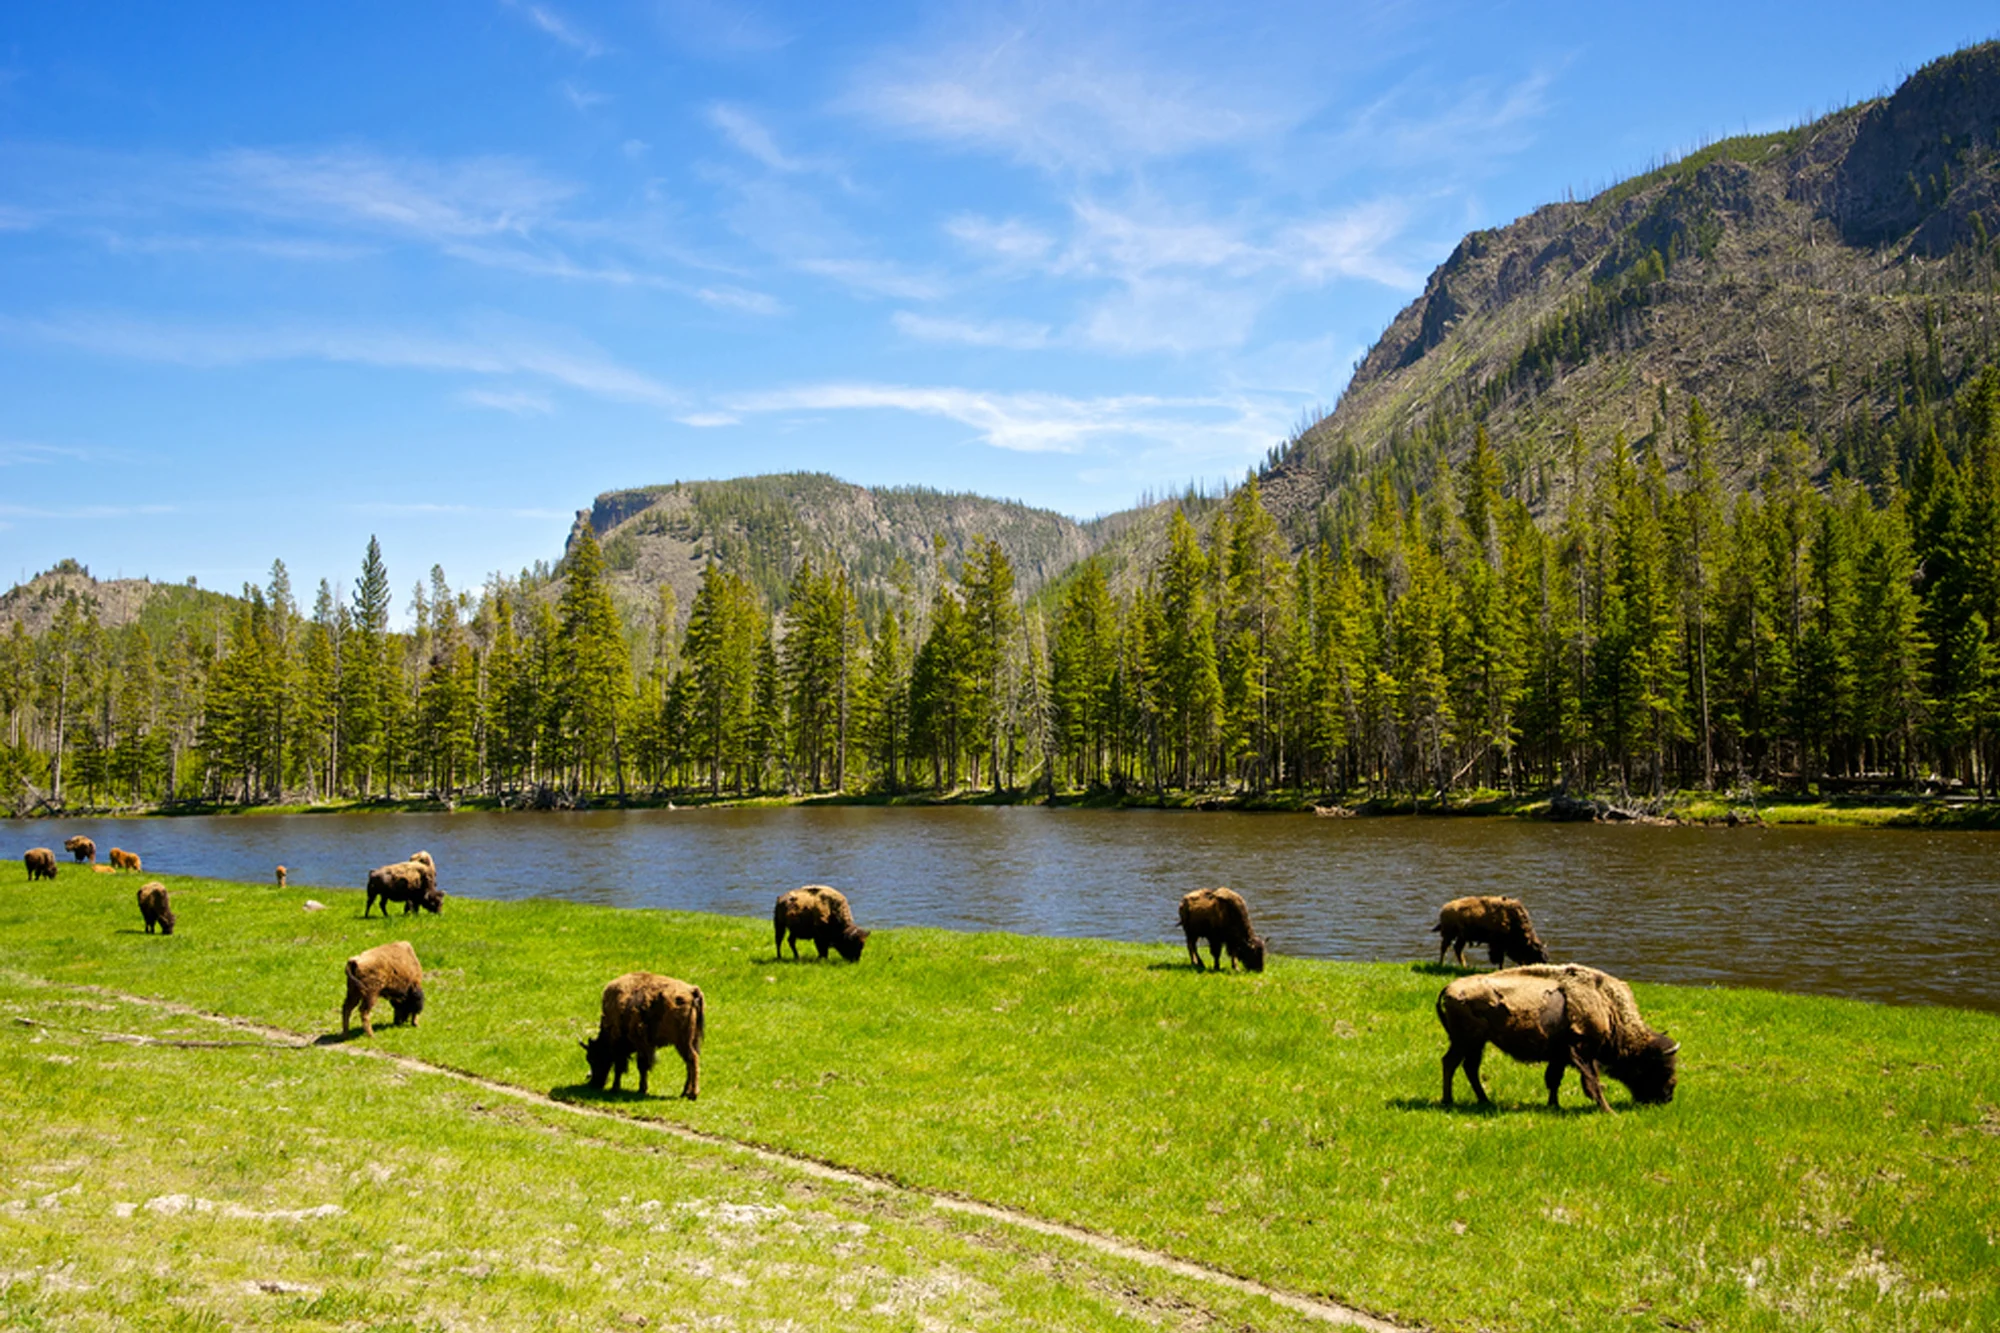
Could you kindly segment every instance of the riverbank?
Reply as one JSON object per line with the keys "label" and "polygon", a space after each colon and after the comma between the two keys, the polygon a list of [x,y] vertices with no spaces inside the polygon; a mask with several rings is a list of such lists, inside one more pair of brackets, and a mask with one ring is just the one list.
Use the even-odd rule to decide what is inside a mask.
{"label": "riverbank", "polygon": [[[64,867],[55,885],[8,880],[0,905],[0,960],[20,979],[157,996],[311,1036],[334,1026],[342,958],[376,941],[408,937],[426,964],[430,1004],[418,1029],[378,1028],[374,1046],[561,1097],[590,1100],[575,1039],[591,1029],[602,982],[638,966],[697,981],[709,997],[702,1101],[598,1099],[620,1111],[832,1162],[899,1183],[979,1198],[1434,1328],[1967,1327],[2000,1324],[2000,1267],[1987,1203],[2000,1187],[2000,1113],[1987,1075],[2000,1051],[2000,1018],[1956,1010],[1895,1008],[1764,992],[1637,986],[1648,1020],[1684,1041],[1680,1094],[1670,1107],[1638,1109],[1611,1083],[1615,1117],[1587,1111],[1572,1077],[1559,1114],[1543,1111],[1540,1072],[1494,1057],[1485,1071],[1498,1111],[1441,1110],[1435,995],[1449,974],[1427,966],[1274,959],[1265,974],[1194,975],[1177,947],[921,930],[878,930],[860,964],[775,961],[767,921],[692,914],[448,898],[444,915],[362,921],[359,892],[170,879],[182,925],[171,939],[139,935],[131,881]],[[241,1188],[265,1189],[288,1134],[247,1108],[235,1131]],[[148,1104],[174,1107],[210,1094],[194,1077]],[[668,1054],[655,1084],[678,1087],[678,1062]],[[540,1226],[524,1205],[511,1225]]]}
{"label": "riverbank", "polygon": [[[1410,816],[1625,821],[1702,826],[1810,826],[1944,830],[2000,830],[2000,803],[1908,792],[1823,795],[1769,787],[1752,799],[1729,799],[1698,790],[1675,792],[1660,798],[1635,799],[1608,793],[1579,798],[1553,792],[1513,794],[1485,788],[1437,798],[1279,791],[1259,794],[1210,791],[1120,792],[1106,789],[1068,792],[965,790],[946,792],[717,796],[684,793],[660,797],[598,793],[560,808],[574,810],[660,810],[805,806],[903,807],[1001,806],[1306,814],[1334,817]],[[538,812],[542,808],[512,798],[481,795],[449,800],[428,797],[351,799],[328,802],[180,802],[162,806],[76,807],[61,818],[158,818],[216,816]]]}

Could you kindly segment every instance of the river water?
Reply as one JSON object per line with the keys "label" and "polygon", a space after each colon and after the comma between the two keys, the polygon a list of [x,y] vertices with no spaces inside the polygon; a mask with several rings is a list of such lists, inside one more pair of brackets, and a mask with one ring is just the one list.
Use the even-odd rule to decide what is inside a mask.
{"label": "river water", "polygon": [[2000,834],[1886,830],[1630,827],[1482,819],[1396,818],[1333,820],[1291,815],[986,808],[821,807],[511,814],[200,817],[135,820],[0,821],[13,855],[78,833],[140,853],[149,872],[267,882],[283,862],[294,886],[360,888],[369,869],[424,847],[435,856],[446,892],[501,900],[540,896],[620,906],[687,909],[766,918],[778,892],[812,881],[842,888],[863,927],[928,926],[1154,942],[1181,950],[1175,903],[1188,888],[1227,884],[1244,894],[1274,953],[1353,960],[1435,959],[1436,937],[1426,933],[1441,902],[1464,893],[1504,893],[1524,898],[1554,959],[1590,963],[1632,980],[1762,987],[1902,1003],[1945,1004],[2000,1012],[2000,975],[1990,951],[2000,927]]}

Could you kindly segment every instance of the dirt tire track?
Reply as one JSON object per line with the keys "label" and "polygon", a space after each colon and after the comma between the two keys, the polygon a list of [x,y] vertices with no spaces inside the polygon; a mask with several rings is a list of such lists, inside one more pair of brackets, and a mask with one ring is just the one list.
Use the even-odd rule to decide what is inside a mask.
{"label": "dirt tire track", "polygon": [[[405,1070],[450,1078],[496,1095],[585,1118],[615,1121],[799,1171],[821,1179],[873,1191],[893,1192],[928,1202],[933,1207],[1064,1240],[1103,1254],[1162,1272],[1265,1299],[1294,1312],[1333,1325],[1382,1333],[1416,1333],[1415,1326],[1399,1324],[1338,1302],[1286,1290],[1087,1229],[959,1195],[915,1187],[812,1157],[694,1129],[668,1121],[622,1114],[610,1109],[567,1101],[461,1069],[350,1042],[324,1043],[293,1031],[176,1002],[93,985],[72,985],[24,977],[45,988],[93,994],[262,1036],[273,1047],[302,1050],[327,1050],[392,1064]],[[108,1040],[132,1040],[131,1034],[99,1033]]]}

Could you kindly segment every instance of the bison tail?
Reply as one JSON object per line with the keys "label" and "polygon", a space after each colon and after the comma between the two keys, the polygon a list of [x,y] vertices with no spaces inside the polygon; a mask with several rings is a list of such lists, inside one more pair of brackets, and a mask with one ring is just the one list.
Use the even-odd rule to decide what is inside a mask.
{"label": "bison tail", "polygon": [[1428,928],[1428,933],[1435,933],[1442,934],[1444,929],[1442,919]]}
{"label": "bison tail", "polygon": [[698,986],[692,988],[695,1012],[695,1025],[693,1046],[696,1053],[700,1051],[705,1033],[705,1001],[701,990]]}

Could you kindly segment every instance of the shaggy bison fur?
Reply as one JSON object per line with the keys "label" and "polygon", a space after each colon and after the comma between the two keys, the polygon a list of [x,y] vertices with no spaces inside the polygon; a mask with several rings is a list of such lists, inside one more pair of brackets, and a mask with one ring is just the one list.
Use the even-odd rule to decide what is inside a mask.
{"label": "shaggy bison fur", "polygon": [[443,893],[437,888],[435,869],[427,854],[420,853],[423,857],[380,867],[370,872],[367,883],[364,918],[379,899],[386,917],[389,902],[401,902],[407,915],[420,907],[434,914],[441,912]]}
{"label": "shaggy bison fur", "polygon": [[96,847],[93,840],[83,835],[74,835],[64,841],[64,850],[72,855],[76,863],[94,863],[96,856]]}
{"label": "shaggy bison fur", "polygon": [[136,873],[142,870],[141,858],[137,854],[114,847],[108,852],[108,859],[114,871],[131,871]]}
{"label": "shaggy bison fur", "polygon": [[838,890],[822,885],[807,885],[780,895],[774,909],[775,950],[781,955],[788,939],[794,959],[799,958],[798,943],[802,938],[814,944],[821,960],[833,949],[849,962],[858,961],[870,932],[855,926],[847,899]]}
{"label": "shaggy bison fur", "polygon": [[1497,968],[1509,958],[1522,963],[1547,963],[1547,950],[1536,933],[1524,904],[1516,899],[1497,896],[1470,896],[1453,899],[1440,909],[1438,920],[1429,930],[1440,935],[1439,962],[1442,966],[1447,949],[1455,950],[1456,961],[1463,966],[1465,945],[1487,944],[1490,962]]}
{"label": "shaggy bison fur", "polygon": [[1558,1106],[1558,1091],[1567,1067],[1577,1068],[1585,1093],[1605,1112],[1612,1110],[1600,1086],[1600,1070],[1627,1086],[1637,1104],[1662,1104],[1672,1101],[1676,1086],[1679,1043],[1645,1025],[1629,987],[1619,979],[1592,968],[1569,964],[1528,966],[1457,979],[1441,992],[1435,1010],[1450,1042],[1443,1060],[1443,1102],[1451,1105],[1453,1074],[1462,1065],[1480,1105],[1490,1104],[1478,1074],[1485,1047],[1489,1042],[1521,1063],[1544,1063],[1550,1107]]}
{"label": "shaggy bison fur", "polygon": [[691,1101],[698,1097],[700,1052],[705,1029],[705,1001],[700,988],[670,977],[636,971],[613,980],[602,991],[600,1027],[596,1036],[580,1043],[587,1057],[590,1088],[602,1090],[608,1075],[614,1091],[620,1089],[629,1061],[636,1056],[639,1073],[639,1096],[647,1095],[649,1075],[658,1049],[670,1047],[678,1051],[687,1071],[681,1096]]}
{"label": "shaggy bison fur", "polygon": [[56,876],[56,857],[52,850],[45,848],[35,848],[24,852],[23,859],[29,882],[41,879],[55,880]]}
{"label": "shaggy bison fur", "polygon": [[364,1033],[372,1037],[372,1010],[378,998],[387,998],[391,1004],[396,1025],[406,1021],[415,1026],[424,1007],[425,998],[422,983],[422,969],[410,943],[401,941],[377,946],[345,961],[346,992],[342,1015],[342,1033],[350,1029],[350,1016],[358,1005]]}
{"label": "shaggy bison fur", "polygon": [[1227,950],[1233,971],[1239,962],[1251,972],[1261,972],[1264,967],[1266,943],[1251,928],[1247,905],[1241,896],[1229,888],[1197,889],[1184,895],[1179,904],[1179,922],[1185,934],[1189,957],[1197,971],[1204,970],[1197,941],[1207,940],[1214,970],[1220,971],[1221,954]]}
{"label": "shaggy bison fur", "polygon": [[154,933],[156,926],[166,935],[173,935],[176,919],[171,907],[169,894],[163,883],[155,881],[142,886],[136,894],[146,933]]}

